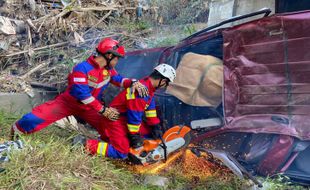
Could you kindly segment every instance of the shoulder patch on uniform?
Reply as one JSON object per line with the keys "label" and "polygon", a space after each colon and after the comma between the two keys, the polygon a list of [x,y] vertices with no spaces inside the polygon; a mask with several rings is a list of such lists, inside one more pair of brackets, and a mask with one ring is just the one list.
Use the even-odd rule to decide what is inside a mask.
{"label": "shoulder patch on uniform", "polygon": [[88,76],[88,80],[95,82],[99,81],[97,80],[99,79],[93,76],[89,75]]}
{"label": "shoulder patch on uniform", "polygon": [[109,74],[108,70],[104,69],[106,70],[103,70],[102,74],[103,72],[103,80],[106,80],[110,78],[110,72]]}
{"label": "shoulder patch on uniform", "polygon": [[106,70],[107,69],[103,70],[103,75],[108,75],[110,73]]}

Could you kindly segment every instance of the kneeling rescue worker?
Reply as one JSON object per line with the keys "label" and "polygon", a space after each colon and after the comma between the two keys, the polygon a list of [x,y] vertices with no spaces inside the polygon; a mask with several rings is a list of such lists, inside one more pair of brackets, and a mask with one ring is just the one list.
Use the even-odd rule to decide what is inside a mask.
{"label": "kneeling rescue worker", "polygon": [[114,68],[120,58],[125,57],[125,50],[123,46],[119,45],[119,42],[111,38],[104,38],[98,45],[96,49],[96,55],[92,55],[86,60],[76,65],[68,77],[68,86],[65,92],[64,92],[52,100],[33,108],[32,112],[26,114],[13,125],[11,134],[14,139],[14,133],[23,133],[27,134],[36,132],[44,128],[50,124],[58,120],[71,115],[77,116],[85,121],[98,130],[102,127],[102,120],[106,119],[111,120],[117,120],[119,117],[119,113],[113,108],[105,107],[101,101],[103,91],[107,88],[110,83],[119,87],[123,87],[127,88],[132,87],[133,91],[138,92],[141,97],[148,95],[147,88],[139,82],[135,80],[124,78],[118,74]]}
{"label": "kneeling rescue worker", "polygon": [[[156,89],[167,87],[176,77],[175,69],[169,65],[165,64],[159,64],[149,76],[138,81],[148,88],[149,95],[146,97],[142,97],[136,92],[131,92],[131,88],[124,89],[121,93],[117,95],[111,103],[110,106],[116,109],[120,112],[120,119],[116,121],[105,119],[102,127],[98,130],[101,140],[91,139],[82,142],[86,147],[87,150],[92,154],[98,154],[106,157],[123,159],[127,157],[130,147],[137,148],[143,146],[143,135],[151,135],[155,139],[159,139],[163,133],[159,124],[160,122],[157,116],[154,98],[154,93]],[[146,118],[146,123],[142,121],[144,113]]]}

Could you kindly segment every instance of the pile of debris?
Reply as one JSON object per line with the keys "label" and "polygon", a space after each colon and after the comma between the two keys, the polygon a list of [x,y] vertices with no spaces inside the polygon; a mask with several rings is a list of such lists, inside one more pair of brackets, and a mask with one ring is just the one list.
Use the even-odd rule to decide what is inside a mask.
{"label": "pile of debris", "polygon": [[145,5],[142,6],[139,1],[121,0],[87,0],[83,1],[77,0],[0,0],[0,85],[1,92],[20,92],[24,91],[31,85],[53,87],[59,89],[65,85],[67,74],[76,63],[81,61],[91,54],[99,40],[105,37],[113,37],[118,39],[125,45],[132,45],[134,41],[149,33],[151,30],[139,31],[131,31],[132,33],[125,31],[121,28],[116,29],[110,26],[118,24],[121,19],[136,20],[140,9],[147,10],[156,20],[158,8]]}

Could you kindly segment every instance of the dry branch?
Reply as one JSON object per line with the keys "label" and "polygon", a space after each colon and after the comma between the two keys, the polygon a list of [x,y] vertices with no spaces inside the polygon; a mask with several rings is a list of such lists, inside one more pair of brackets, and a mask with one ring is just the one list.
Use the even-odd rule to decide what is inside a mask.
{"label": "dry branch", "polygon": [[89,29],[88,30],[84,32],[82,36],[83,36],[88,32],[95,28],[95,27],[106,19],[112,12],[112,10],[110,10],[107,14],[102,17],[98,22]]}
{"label": "dry branch", "polygon": [[22,76],[19,78],[24,79],[25,79],[30,75],[36,71],[42,68],[43,67],[47,66],[49,63],[45,62],[43,63],[42,63],[33,68]]}
{"label": "dry branch", "polygon": [[[56,47],[66,45],[70,43],[71,42],[63,42],[55,44],[44,46],[45,47],[34,48],[33,51],[43,50],[44,49]],[[29,52],[29,50],[25,50],[18,52],[3,56],[0,56],[1,57],[9,57],[14,56],[25,53]]]}
{"label": "dry branch", "polygon": [[27,24],[35,31],[37,31],[37,29],[32,22],[32,20],[30,19],[26,19]]}
{"label": "dry branch", "polygon": [[[36,1],[32,0],[30,6],[35,2],[35,11],[28,6],[23,6],[28,2],[20,1],[16,1],[8,10],[6,15],[12,23],[16,33],[13,38],[4,39],[0,42],[7,44],[7,48],[1,48],[5,51],[0,52],[0,71],[13,78],[24,72],[22,67],[26,63],[31,66],[28,72],[19,77],[20,81],[33,76],[37,77],[28,81],[36,81],[42,84],[57,84],[57,87],[62,87],[67,73],[59,71],[68,69],[75,63],[89,55],[94,49],[99,40],[104,37],[115,37],[130,48],[138,41],[146,39],[142,38],[151,30],[138,31],[120,27],[116,28],[117,32],[108,32],[106,25],[117,23],[120,17],[128,18],[133,21],[136,17],[136,8],[132,2],[126,1],[115,0],[111,3],[96,0],[86,1],[78,5],[77,0],[72,1],[67,5],[64,6],[63,1],[57,0],[46,0]],[[48,69],[47,64],[55,62],[63,62],[65,67],[59,67],[55,65]],[[20,92],[19,88],[11,88],[9,92]],[[159,8],[147,6],[143,10]],[[40,75],[34,75],[38,70],[40,71]],[[5,81],[10,85],[10,81]],[[26,85],[20,85],[21,88]],[[24,91],[28,89],[23,87]],[[106,21],[110,18],[109,22]]]}

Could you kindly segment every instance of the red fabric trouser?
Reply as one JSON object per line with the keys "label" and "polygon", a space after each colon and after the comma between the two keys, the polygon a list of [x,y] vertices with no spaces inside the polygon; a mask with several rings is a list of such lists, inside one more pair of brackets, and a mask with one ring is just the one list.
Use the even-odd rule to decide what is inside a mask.
{"label": "red fabric trouser", "polygon": [[[129,149],[130,145],[129,140],[127,136],[129,132],[127,126],[127,118],[123,116],[117,121],[111,121],[99,114],[94,110],[81,103],[77,102],[74,98],[64,94],[61,94],[53,100],[49,101],[34,108],[30,113],[26,114],[19,120],[15,124],[18,130],[22,132],[27,134],[36,132],[46,127],[54,122],[67,116],[73,115],[77,116],[85,121],[97,130],[101,137],[101,139],[109,144],[109,146],[106,146],[106,157],[110,153],[114,152],[118,152],[122,154],[128,154]],[[98,145],[101,141],[94,139],[96,140],[90,140],[91,144],[87,146],[91,154],[97,154]],[[150,128],[142,123],[140,129],[140,134],[143,135],[150,134]]]}
{"label": "red fabric trouser", "polygon": [[73,115],[77,116],[85,121],[97,130],[102,126],[103,121],[104,117],[98,113],[93,109],[79,102],[72,97],[65,94],[61,94],[54,99],[33,108],[32,112],[26,114],[19,120],[15,124],[17,129],[23,133],[32,133],[40,130],[46,127],[54,122],[67,116]]}
{"label": "red fabric trouser", "polygon": [[[107,119],[104,119],[101,127],[97,128],[99,129],[98,131],[101,136],[101,138],[103,141],[108,143],[108,146],[106,146],[106,150],[104,150],[105,154],[104,156],[110,157],[112,156],[108,156],[113,154],[112,152],[118,151],[119,153],[127,155],[129,151],[130,145],[130,143],[128,137],[129,132],[127,126],[127,118],[123,116],[118,120],[116,121],[111,121]],[[92,139],[87,141],[87,149],[89,150],[91,154],[97,154],[99,150],[98,149],[98,145],[101,141]],[[142,123],[140,127],[140,131],[139,132],[141,136],[148,135],[151,131],[150,127],[143,123]]]}

